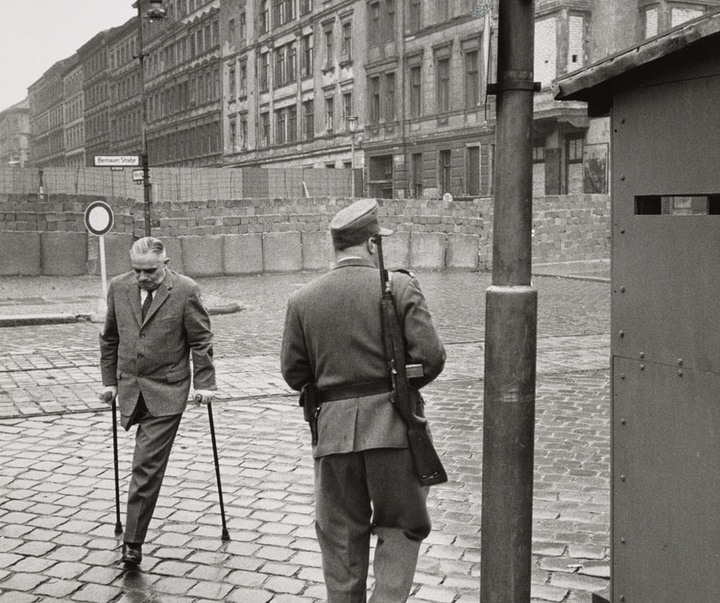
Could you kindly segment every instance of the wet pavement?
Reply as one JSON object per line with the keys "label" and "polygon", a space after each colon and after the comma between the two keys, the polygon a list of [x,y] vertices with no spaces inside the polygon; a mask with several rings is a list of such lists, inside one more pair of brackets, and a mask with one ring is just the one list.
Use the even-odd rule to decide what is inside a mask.
{"label": "wet pavement", "polygon": [[[111,419],[108,408],[96,399],[100,386],[97,338],[100,325],[88,319],[99,312],[102,287],[99,277],[0,278],[0,326],[11,317],[64,317],[69,322],[0,327],[0,602],[79,601],[137,603],[226,601],[248,603],[315,603],[325,598],[313,520],[312,466],[308,433],[295,397],[280,377],[278,356],[286,299],[293,290],[317,275],[302,273],[253,277],[197,279],[212,315],[220,395],[213,405],[229,541],[223,542],[207,410],[190,406],[184,417],[144,551],[141,571],[126,572],[118,563],[122,536],[116,536]],[[610,288],[607,266],[550,268],[533,280],[539,295],[532,593],[533,602],[590,603],[593,593],[607,593],[609,566],[609,308]],[[477,273],[422,273],[418,275],[448,352],[446,371],[425,390],[435,442],[451,480],[431,490],[430,505],[434,528],[423,547],[410,602],[466,603],[479,601],[484,299],[491,276]],[[122,522],[133,445],[131,433],[119,432]]]}

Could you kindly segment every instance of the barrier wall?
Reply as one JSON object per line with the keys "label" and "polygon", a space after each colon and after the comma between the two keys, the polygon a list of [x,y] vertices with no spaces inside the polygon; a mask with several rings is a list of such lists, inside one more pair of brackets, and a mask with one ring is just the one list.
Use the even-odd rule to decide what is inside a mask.
{"label": "barrier wall", "polygon": [[[328,229],[332,216],[354,200],[347,198],[308,198],[298,197],[187,201],[176,201],[152,205],[152,234],[164,240],[174,268],[191,276],[237,275],[327,269],[334,259]],[[116,275],[130,268],[128,251],[134,238],[144,236],[144,206],[133,199],[59,194],[45,195],[0,195],[0,275],[75,275],[99,272],[97,236],[87,234],[83,215],[88,203],[103,198],[114,210],[114,227],[105,237],[107,274]],[[492,198],[483,198],[468,201],[416,200],[379,200],[382,224],[396,232],[384,244],[388,268],[401,267],[424,270],[490,270],[492,262]],[[603,195],[541,197],[534,200],[533,261],[537,263],[609,259],[609,196]]]}

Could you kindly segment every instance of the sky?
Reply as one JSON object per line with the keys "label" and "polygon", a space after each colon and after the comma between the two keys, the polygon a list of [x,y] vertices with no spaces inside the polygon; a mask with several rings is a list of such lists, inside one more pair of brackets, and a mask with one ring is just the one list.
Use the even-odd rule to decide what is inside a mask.
{"label": "sky", "polygon": [[0,112],[26,98],[28,87],[35,82],[58,61],[69,57],[96,34],[105,29],[121,25],[138,13],[132,8],[133,0],[0,0]]}

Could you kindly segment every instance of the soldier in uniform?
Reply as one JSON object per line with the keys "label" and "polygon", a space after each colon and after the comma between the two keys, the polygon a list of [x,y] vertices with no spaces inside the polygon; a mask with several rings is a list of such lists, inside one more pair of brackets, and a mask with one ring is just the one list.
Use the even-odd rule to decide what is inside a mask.
{"label": "soldier in uniform", "polygon": [[[364,603],[367,599],[367,581],[371,533],[378,537],[373,565],[375,584],[370,603],[398,603],[406,601],[411,590],[421,542],[432,529],[426,503],[428,488],[420,486],[408,447],[405,424],[390,400],[392,388],[383,337],[380,304],[382,289],[377,264],[377,248],[372,238],[392,234],[379,226],[377,202],[367,199],[357,201],[337,214],[329,225],[336,257],[335,268],[299,289],[288,302],[281,354],[281,368],[284,379],[295,391],[312,382],[318,387],[321,406],[317,421],[318,442],[313,445],[317,530],[329,603]],[[444,367],[445,353],[417,280],[407,272],[392,272],[391,282],[393,297],[406,340],[407,363],[422,364],[424,376],[410,380],[415,387],[421,387],[435,379]]]}

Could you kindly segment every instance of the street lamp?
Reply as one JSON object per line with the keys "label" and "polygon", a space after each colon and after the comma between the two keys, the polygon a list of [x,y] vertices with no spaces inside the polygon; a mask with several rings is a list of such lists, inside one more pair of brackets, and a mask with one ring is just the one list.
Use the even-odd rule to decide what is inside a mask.
{"label": "street lamp", "polygon": [[351,171],[352,169],[351,183],[352,197],[355,198],[355,134],[357,127],[358,118],[355,116],[348,116],[346,119],[347,129],[350,133],[351,139]]}
{"label": "street lamp", "polygon": [[138,55],[140,70],[141,121],[141,161],[143,176],[144,206],[144,228],[145,236],[151,236],[151,187],[149,169],[147,134],[147,107],[145,89],[145,57],[143,39],[143,7],[147,5],[145,16],[150,22],[166,18],[166,12],[163,6],[163,0],[137,0],[133,6],[137,8],[138,40]]}

